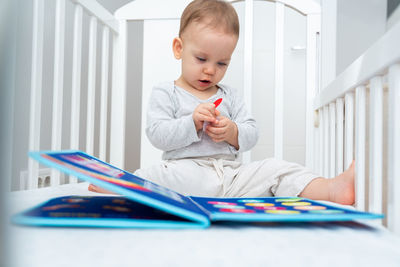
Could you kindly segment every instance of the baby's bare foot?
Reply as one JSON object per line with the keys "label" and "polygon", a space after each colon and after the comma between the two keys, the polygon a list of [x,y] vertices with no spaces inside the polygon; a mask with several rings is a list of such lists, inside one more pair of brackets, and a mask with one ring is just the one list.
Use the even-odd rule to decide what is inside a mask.
{"label": "baby's bare foot", "polygon": [[100,187],[96,186],[92,184],[91,183],[88,187],[88,190],[94,192],[100,193],[111,194],[115,194],[115,193],[104,189]]}
{"label": "baby's bare foot", "polygon": [[355,188],[354,184],[355,172],[355,164],[354,159],[349,168],[341,174],[331,179],[329,179],[330,183],[329,191],[330,193],[329,195],[330,201],[337,203],[346,205],[350,205],[354,204],[355,198]]}

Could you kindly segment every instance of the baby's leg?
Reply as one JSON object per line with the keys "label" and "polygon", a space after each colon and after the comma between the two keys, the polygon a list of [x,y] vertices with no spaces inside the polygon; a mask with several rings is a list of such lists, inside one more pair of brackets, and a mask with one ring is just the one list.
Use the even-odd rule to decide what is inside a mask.
{"label": "baby's leg", "polygon": [[313,180],[306,186],[299,196],[316,200],[326,200],[337,203],[342,204],[349,205],[354,204],[355,197],[354,180],[355,172],[354,174],[355,165],[353,161],[349,168],[341,174],[333,178],[329,179],[321,177]]}
{"label": "baby's leg", "polygon": [[299,164],[271,158],[270,158],[259,161],[255,161],[241,166],[231,185],[227,191],[225,197],[272,197],[270,196],[283,197],[298,196],[311,181],[319,177],[319,176],[303,166]]}
{"label": "baby's leg", "polygon": [[[222,195],[223,187],[222,185],[223,181],[218,176],[212,161],[203,159],[182,159],[178,160],[168,160],[150,167],[136,170],[134,174],[146,180],[170,189],[183,195],[216,197]],[[90,184],[87,190],[100,193],[114,193],[97,186]]]}
{"label": "baby's leg", "polygon": [[320,177],[303,166],[295,163],[274,159],[265,159],[265,160],[253,162],[242,166],[240,171],[230,189],[227,193],[227,197],[264,197],[275,196],[279,197],[290,196],[298,196],[315,200],[324,200],[349,205],[354,203],[354,163],[344,172],[338,176],[330,179]]}

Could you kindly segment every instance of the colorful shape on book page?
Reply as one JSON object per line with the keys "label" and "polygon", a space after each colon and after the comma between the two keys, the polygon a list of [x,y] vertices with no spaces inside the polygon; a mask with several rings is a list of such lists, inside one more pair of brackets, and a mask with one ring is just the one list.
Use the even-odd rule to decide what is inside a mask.
{"label": "colorful shape on book page", "polygon": [[309,202],[305,202],[301,201],[303,202],[283,202],[282,205],[287,206],[304,206],[311,205],[311,203]]}
{"label": "colorful shape on book page", "polygon": [[322,206],[312,205],[308,206],[295,206],[294,209],[299,210],[326,210],[326,207]]}

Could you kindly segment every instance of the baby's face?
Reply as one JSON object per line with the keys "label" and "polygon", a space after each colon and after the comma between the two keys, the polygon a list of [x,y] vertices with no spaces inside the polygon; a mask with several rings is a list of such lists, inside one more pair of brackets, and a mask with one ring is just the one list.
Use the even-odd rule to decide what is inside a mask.
{"label": "baby's face", "polygon": [[220,29],[211,27],[206,24],[194,22],[187,27],[182,35],[182,42],[183,47],[181,55],[182,63],[182,74],[180,78],[185,84],[185,85],[197,90],[205,91],[211,88],[215,88],[215,85],[221,81],[224,76],[231,59],[231,57],[236,45],[238,37],[236,35],[226,33]]}

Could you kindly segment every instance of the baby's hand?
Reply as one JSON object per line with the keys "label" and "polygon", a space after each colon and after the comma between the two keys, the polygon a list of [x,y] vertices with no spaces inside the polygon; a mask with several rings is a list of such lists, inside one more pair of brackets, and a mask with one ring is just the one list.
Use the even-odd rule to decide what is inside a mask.
{"label": "baby's hand", "polygon": [[192,115],[194,123],[195,123],[196,131],[198,131],[203,128],[203,126],[204,122],[217,123],[217,121],[216,117],[218,116],[216,112],[215,105],[212,103],[202,103],[197,106]]}
{"label": "baby's hand", "polygon": [[238,132],[237,125],[232,121],[228,118],[223,116],[219,116],[218,119],[217,123],[210,123],[206,128],[206,132],[214,142],[220,142],[225,141],[232,145],[237,149],[239,149],[238,140]]}

